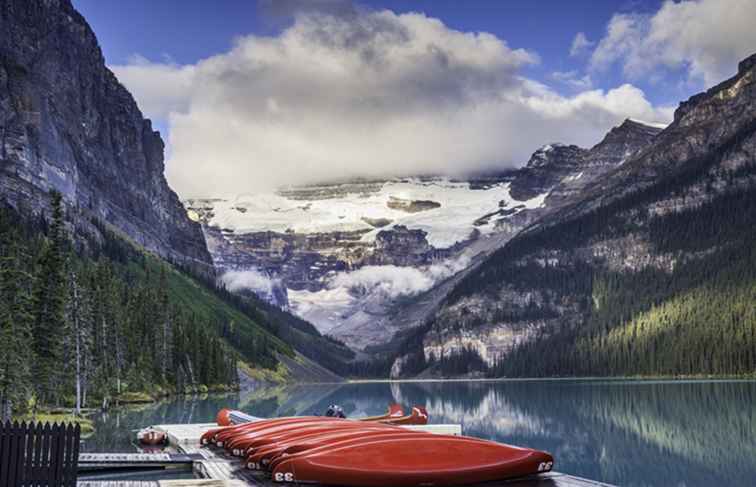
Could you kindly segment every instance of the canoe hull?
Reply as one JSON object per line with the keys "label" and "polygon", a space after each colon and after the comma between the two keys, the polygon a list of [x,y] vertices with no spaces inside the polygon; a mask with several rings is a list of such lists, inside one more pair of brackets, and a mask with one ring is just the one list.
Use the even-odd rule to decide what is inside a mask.
{"label": "canoe hull", "polygon": [[218,447],[222,447],[226,441],[235,438],[264,429],[286,424],[293,424],[311,421],[345,421],[331,418],[308,416],[300,417],[289,417],[261,420],[256,422],[243,424],[226,428],[215,435],[214,439]]}
{"label": "canoe hull", "polygon": [[415,437],[369,439],[363,442],[346,446],[314,450],[310,454],[298,455],[283,459],[275,465],[272,475],[275,482],[296,482],[359,487],[378,487],[390,485],[396,487],[452,487],[513,478],[550,471],[553,465],[553,458],[548,453],[469,438],[420,435]]}
{"label": "canoe hull", "polygon": [[350,442],[362,442],[369,438],[406,436],[407,435],[427,435],[431,433],[408,431],[402,431],[391,428],[371,428],[367,429],[356,429],[336,431],[331,433],[310,435],[305,436],[285,442],[265,446],[247,456],[247,467],[254,470],[266,470],[269,466],[283,455],[290,459],[293,455],[301,455],[319,448],[331,448],[343,446]]}
{"label": "canoe hull", "polygon": [[[315,420],[317,421],[298,422],[285,424],[246,433],[228,441],[227,448],[231,450],[234,455],[241,455],[249,449],[261,446],[277,441],[281,441],[311,433],[319,432],[324,433],[346,429],[371,428],[370,423],[361,423],[356,421],[346,420],[337,420],[331,421]],[[377,425],[375,427],[393,429],[390,425]]]}

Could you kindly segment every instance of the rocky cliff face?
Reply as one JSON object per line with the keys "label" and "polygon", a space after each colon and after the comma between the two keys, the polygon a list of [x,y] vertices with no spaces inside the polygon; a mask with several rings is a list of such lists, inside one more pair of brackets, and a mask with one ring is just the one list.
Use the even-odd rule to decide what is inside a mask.
{"label": "rocky cliff face", "polygon": [[[738,266],[737,258],[749,259],[750,233],[754,220],[751,201],[756,193],[756,54],[741,62],[736,76],[680,105],[670,126],[660,133],[630,121],[611,131],[603,141],[588,152],[579,155],[581,170],[601,168],[573,191],[569,186],[580,179],[574,176],[554,187],[547,200],[554,198],[553,210],[488,258],[457,284],[440,306],[428,316],[427,325],[414,340],[415,345],[395,363],[394,375],[411,374],[402,366],[421,356],[426,360],[473,349],[490,367],[507,359],[514,348],[553,336],[580,337],[590,319],[596,336],[654,308],[708,283],[720,266]],[[609,295],[614,306],[624,307],[617,315],[602,300]],[[550,353],[559,354],[558,346],[570,346],[568,342],[550,343]],[[685,340],[685,329],[675,328],[676,338]],[[689,300],[675,305],[679,309],[692,304]],[[732,284],[733,276],[721,282]]]}
{"label": "rocky cliff face", "polygon": [[199,225],[189,219],[177,196],[168,186],[164,177],[163,144],[159,134],[143,116],[132,97],[106,66],[95,36],[83,17],[74,9],[69,0],[0,0],[0,192],[7,203],[36,212],[44,211],[49,190],[58,190],[62,195],[69,212],[90,233],[97,231],[88,224],[94,218],[106,222],[146,248],[168,259],[205,270],[211,270],[211,260]]}

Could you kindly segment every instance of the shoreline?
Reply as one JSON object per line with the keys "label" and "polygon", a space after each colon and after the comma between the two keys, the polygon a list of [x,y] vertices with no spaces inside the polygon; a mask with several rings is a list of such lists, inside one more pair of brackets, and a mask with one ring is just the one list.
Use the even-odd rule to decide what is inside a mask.
{"label": "shoreline", "polygon": [[[347,380],[339,384],[398,383],[474,382],[484,383],[489,382],[566,382],[570,381],[579,382],[669,382],[677,383],[694,382],[751,382],[756,381],[756,376],[650,376],[646,377],[630,376],[606,377],[596,376],[588,377],[531,377],[517,378],[513,377],[507,378],[437,378],[411,379],[361,379]],[[314,385],[319,383],[311,383]]]}

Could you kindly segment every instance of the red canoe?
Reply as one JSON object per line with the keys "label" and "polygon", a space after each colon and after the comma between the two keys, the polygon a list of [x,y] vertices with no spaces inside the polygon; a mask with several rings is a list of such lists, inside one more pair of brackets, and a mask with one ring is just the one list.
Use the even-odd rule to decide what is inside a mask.
{"label": "red canoe", "polygon": [[348,442],[336,444],[287,457],[279,458],[271,464],[273,480],[277,482],[296,482],[359,487],[382,487],[459,486],[518,477],[550,471],[553,465],[553,458],[548,453],[505,445],[472,438],[441,435],[422,434],[369,438],[356,444]]}
{"label": "red canoe", "polygon": [[255,470],[266,469],[275,459],[282,455],[288,457],[322,447],[331,446],[338,443],[340,445],[344,442],[390,435],[413,435],[430,433],[394,428],[369,427],[360,429],[348,429],[326,433],[318,433],[300,436],[287,441],[281,441],[260,447],[247,456],[247,468]]}
{"label": "red canoe", "polygon": [[402,425],[425,425],[428,421],[428,414],[425,408],[420,406],[414,406],[410,415],[398,417],[394,417],[380,421],[385,424]]}
{"label": "red canoe", "polygon": [[[278,464],[284,461],[329,451],[333,449],[340,449],[362,444],[367,441],[372,441],[374,434],[367,434],[361,436],[345,440],[327,441],[316,447],[307,449],[300,451],[296,448],[292,448],[291,452],[283,452],[278,456],[272,459],[269,464],[269,469],[274,470]],[[417,432],[410,430],[399,428],[390,434],[384,435],[379,435],[382,440],[401,439],[410,434],[414,434],[431,435],[431,433]]]}
{"label": "red canoe", "polygon": [[[247,432],[235,436],[227,440],[224,445],[225,448],[236,455],[240,455],[249,448],[263,444],[270,438],[275,438],[281,435],[304,433],[313,428],[319,428],[327,431],[348,428],[355,428],[364,427],[365,423],[342,419],[335,419],[329,418],[332,420],[318,420],[295,422],[289,422]],[[233,450],[242,450],[242,452],[236,452]]]}
{"label": "red canoe", "polygon": [[400,404],[391,404],[386,414],[375,416],[359,418],[355,418],[356,420],[370,422],[374,421],[378,421],[390,419],[397,418],[404,416],[403,410]]}
{"label": "red canoe", "polygon": [[[270,422],[277,422],[288,420],[306,418],[318,418],[326,420],[339,418],[322,417],[318,416],[308,417],[288,417],[264,419],[257,418],[241,412],[224,408],[218,412],[216,420],[219,427],[209,430],[202,435],[200,442],[203,445],[220,443],[220,447],[228,437],[235,436],[242,431],[248,431],[255,426],[276,424]],[[401,421],[408,417],[403,416],[403,411],[400,405],[396,404],[391,404],[385,414],[377,416],[361,418],[356,420],[366,422]],[[246,418],[250,418],[249,422],[234,424],[233,418]]]}
{"label": "red canoe", "polygon": [[[393,416],[386,419],[367,421],[357,421],[337,418],[317,417],[310,417],[305,421],[295,421],[296,417],[289,421],[274,423],[265,423],[261,421],[254,423],[257,427],[245,429],[241,432],[223,433],[217,435],[217,446],[223,446],[230,452],[238,456],[242,456],[250,449],[267,443],[266,439],[270,436],[290,432],[294,432],[300,429],[313,426],[330,426],[335,429],[342,428],[358,427],[365,424],[400,425],[422,425],[427,424],[428,416],[426,409],[419,406],[413,407],[412,414],[407,416],[395,416],[400,410],[396,405],[392,405],[387,416]],[[367,419],[379,418],[375,417]]]}
{"label": "red canoe", "polygon": [[269,444],[293,440],[300,437],[313,434],[318,434],[358,429],[377,428],[392,430],[396,427],[379,423],[366,423],[347,420],[339,422],[311,422],[290,424],[262,430],[235,438],[226,443],[226,448],[237,456],[243,456],[252,450]]}
{"label": "red canoe", "polygon": [[226,428],[214,435],[213,438],[218,447],[222,447],[224,442],[241,435],[283,424],[289,424],[306,422],[315,420],[320,421],[344,421],[343,419],[339,419],[311,416],[303,416],[301,417],[288,417],[268,419]]}
{"label": "red canoe", "polygon": [[[260,421],[265,419],[249,415],[240,411],[223,408],[218,413],[216,417],[216,423],[220,426],[224,427],[245,424]],[[358,421],[377,421],[400,417],[404,415],[401,405],[397,404],[391,404],[385,414],[376,416],[361,418],[357,418]]]}

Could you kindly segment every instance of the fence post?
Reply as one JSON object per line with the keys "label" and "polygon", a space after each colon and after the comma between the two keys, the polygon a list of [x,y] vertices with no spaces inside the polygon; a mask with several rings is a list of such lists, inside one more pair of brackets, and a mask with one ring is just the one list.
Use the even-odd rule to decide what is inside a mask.
{"label": "fence post", "polygon": [[[4,466],[8,464],[8,440],[7,429],[8,427],[5,421],[1,421],[0,424],[0,466]],[[5,485],[7,482],[7,472],[5,468],[0,468],[0,485]]]}
{"label": "fence post", "polygon": [[19,422],[12,422],[9,434],[9,460],[7,466],[5,466],[4,470],[8,470],[8,485],[14,487],[18,484],[16,476],[18,468],[19,457],[18,452],[18,439],[20,428]]}

